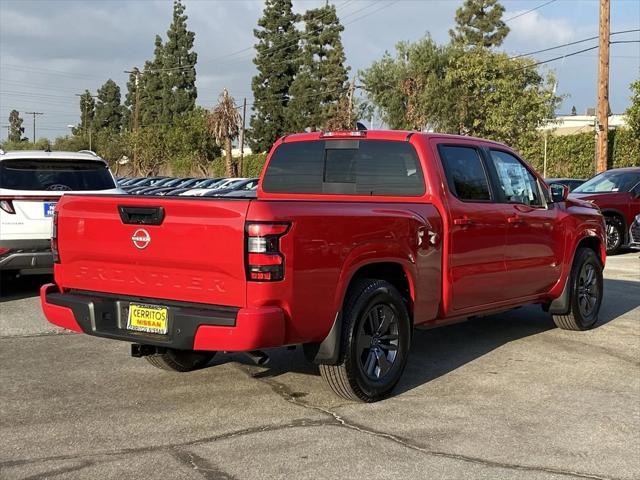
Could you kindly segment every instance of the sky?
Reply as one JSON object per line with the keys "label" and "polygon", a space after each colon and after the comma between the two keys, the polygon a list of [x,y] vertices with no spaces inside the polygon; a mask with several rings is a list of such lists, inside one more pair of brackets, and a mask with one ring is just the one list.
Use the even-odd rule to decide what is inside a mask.
{"label": "sky", "polygon": [[[9,111],[17,109],[25,121],[25,135],[32,139],[32,117],[24,112],[44,112],[36,120],[37,137],[52,138],[69,133],[69,126],[79,123],[79,99],[74,95],[88,89],[94,93],[110,77],[120,85],[124,101],[127,77],[124,72],[152,57],[155,34],[165,37],[172,15],[172,0],[0,0],[0,139],[6,139]],[[251,103],[251,78],[255,72],[253,62],[253,31],[264,6],[263,0],[185,0],[189,28],[196,34],[198,104],[210,109],[225,86],[239,103],[246,96]],[[398,41],[415,41],[429,34],[438,42],[445,43],[461,0],[334,0],[344,27],[343,40],[352,76],[388,51],[393,52]],[[506,11],[503,17],[512,30],[501,48],[511,54],[526,53],[598,35],[599,0],[503,0]],[[568,113],[574,105],[580,114],[596,104],[597,49],[547,64],[540,68],[554,71],[558,79],[557,93],[566,96],[557,113]],[[640,43],[620,43],[611,46],[610,84],[610,105],[613,113],[623,113],[629,103],[629,84],[640,76]],[[611,32],[640,28],[640,0],[611,0]],[[542,61],[597,45],[597,39],[533,56]],[[325,0],[294,0],[294,9],[299,12],[324,4]],[[640,40],[640,31],[612,36],[612,40]]]}

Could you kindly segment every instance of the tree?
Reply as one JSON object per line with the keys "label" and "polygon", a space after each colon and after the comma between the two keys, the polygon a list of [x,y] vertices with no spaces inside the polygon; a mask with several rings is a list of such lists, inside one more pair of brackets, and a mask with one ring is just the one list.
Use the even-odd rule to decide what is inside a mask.
{"label": "tree", "polygon": [[[447,99],[440,97],[439,87],[444,78],[449,59],[449,47],[440,47],[428,36],[414,43],[401,42],[397,45],[395,58],[387,52],[380,60],[375,62],[367,69],[360,72],[360,77],[366,91],[370,107],[375,107],[384,122],[392,129],[423,128],[435,120],[433,113],[446,110]],[[432,95],[419,95],[423,92],[428,92]],[[428,119],[422,112],[433,112],[428,114]]]}
{"label": "tree", "polygon": [[194,110],[197,96],[197,90],[195,85],[196,77],[195,65],[197,61],[197,53],[192,51],[196,34],[187,29],[187,16],[185,12],[185,7],[180,0],[175,0],[173,6],[173,20],[167,32],[167,40],[163,49],[163,69],[161,74],[163,89],[163,122],[172,123],[176,117]]}
{"label": "tree", "polygon": [[121,130],[122,122],[122,114],[121,95],[119,86],[113,80],[109,79],[97,92],[97,101],[95,109],[94,124],[96,130],[106,129],[117,132]]}
{"label": "tree", "polygon": [[577,110],[575,106],[576,105],[572,106],[571,111],[571,116],[577,116]]}
{"label": "tree", "polygon": [[355,78],[354,81],[350,84],[347,92],[343,94],[336,104],[334,110],[325,123],[324,128],[328,131],[348,131],[354,129],[358,118],[355,107]]}
{"label": "tree", "polygon": [[75,129],[74,133],[81,132],[86,135],[87,131],[91,129],[94,121],[96,104],[94,98],[89,90],[85,90],[80,97],[80,118],[81,118],[79,126]]}
{"label": "tree", "polygon": [[626,112],[626,118],[627,124],[637,139],[640,140],[640,78],[630,85],[631,93],[632,91],[631,103]]}
{"label": "tree", "polygon": [[362,73],[362,78],[369,100],[381,113],[384,120],[393,128],[431,129],[436,131],[489,138],[519,146],[531,140],[544,120],[552,115],[560,99],[553,92],[553,77],[543,78],[533,66],[534,60],[524,57],[511,60],[506,54],[484,49],[467,50],[457,44],[439,48],[431,39],[427,38],[413,44],[399,44],[396,59],[388,54]]}
{"label": "tree", "polygon": [[[139,122],[141,126],[149,126],[161,123],[167,123],[163,113],[165,111],[164,104],[165,97],[163,79],[164,51],[164,46],[160,36],[156,34],[154,45],[154,60],[145,62],[143,73],[140,77],[139,89],[141,89],[140,96],[140,115]],[[135,95],[135,91],[130,91],[127,96]],[[128,101],[133,103],[133,97]]]}
{"label": "tree", "polygon": [[20,142],[24,140],[22,136],[25,130],[22,126],[23,120],[20,116],[18,111],[14,109],[10,111],[9,118],[9,126],[8,141],[11,142],[16,143]]}
{"label": "tree", "polygon": [[237,176],[238,172],[232,156],[232,142],[238,135],[241,118],[233,98],[225,88],[219,97],[218,103],[212,112],[209,118],[209,130],[221,145],[224,142],[225,155],[226,175],[230,177]]}
{"label": "tree", "polygon": [[250,121],[251,133],[250,146],[256,152],[266,152],[275,140],[289,131],[287,108],[289,102],[291,85],[297,72],[300,54],[299,41],[300,37],[295,25],[299,18],[293,13],[291,0],[267,0],[262,16],[258,22],[258,29],[254,29],[254,35],[257,39],[256,56],[253,60],[258,72],[252,79],[252,89],[254,96],[254,113]]}
{"label": "tree", "polygon": [[132,131],[134,127],[134,121],[136,102],[136,95],[138,94],[142,95],[143,86],[142,85],[141,73],[137,67],[134,67],[129,75],[129,78],[127,82],[127,92],[125,98],[123,112],[123,130]]}
{"label": "tree", "polygon": [[504,12],[504,7],[496,0],[465,0],[463,6],[457,9],[455,17],[456,27],[448,32],[453,42],[468,46],[484,47],[488,48],[500,46],[510,30],[508,26],[502,21],[502,16]]}
{"label": "tree", "polygon": [[324,128],[328,120],[336,115],[338,100],[345,95],[347,90],[348,72],[349,68],[345,66],[346,59],[341,39],[341,33],[344,29],[337,16],[335,6],[327,4],[323,7],[309,10],[304,14],[305,30],[302,39],[302,59],[299,71],[290,89],[291,100],[288,107],[290,125],[293,130],[300,131],[309,128],[313,130]]}

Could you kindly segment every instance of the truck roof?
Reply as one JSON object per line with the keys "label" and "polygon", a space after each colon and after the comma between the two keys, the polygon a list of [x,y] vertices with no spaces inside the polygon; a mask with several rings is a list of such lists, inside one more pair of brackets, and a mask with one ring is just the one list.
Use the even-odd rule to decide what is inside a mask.
{"label": "truck roof", "polygon": [[25,150],[7,151],[5,152],[0,150],[0,161],[14,159],[31,159],[54,160],[95,161],[101,161],[106,163],[106,161],[93,152],[87,150],[78,152],[62,151],[55,151],[49,152],[41,150]]}
{"label": "truck roof", "polygon": [[284,143],[291,141],[308,141],[317,140],[325,138],[343,139],[347,138],[358,139],[356,138],[382,140],[406,140],[409,136],[418,135],[428,138],[444,138],[454,140],[474,140],[479,142],[490,143],[502,146],[507,146],[502,143],[491,140],[469,136],[448,134],[444,133],[414,131],[408,130],[360,130],[362,131],[342,132],[319,132],[321,131],[292,134],[286,136],[281,139]]}

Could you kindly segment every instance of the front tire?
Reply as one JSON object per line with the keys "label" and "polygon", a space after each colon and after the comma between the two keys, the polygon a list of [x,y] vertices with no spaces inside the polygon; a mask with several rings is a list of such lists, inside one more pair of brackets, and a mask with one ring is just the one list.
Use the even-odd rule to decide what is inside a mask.
{"label": "front tire", "polygon": [[337,365],[320,365],[321,374],[332,390],[338,395],[349,400],[368,402],[375,402],[387,396],[396,385],[404,371],[410,346],[411,330],[411,323],[408,312],[402,297],[396,288],[386,281],[378,280],[361,280],[349,290],[343,310],[340,360]]}
{"label": "front tire", "polygon": [[170,371],[181,372],[188,372],[202,368],[208,364],[214,356],[216,352],[205,352],[186,350],[181,350],[167,349],[166,353],[150,355],[145,357],[149,363],[157,368]]}
{"label": "front tire", "polygon": [[617,253],[623,244],[624,234],[624,229],[621,220],[614,216],[605,217],[606,229],[606,251],[607,255],[613,255]]}
{"label": "front tire", "polygon": [[564,315],[554,315],[553,320],[557,327],[567,330],[586,330],[591,328],[596,324],[603,297],[603,266],[595,252],[588,248],[580,248],[576,253],[569,281],[570,293],[570,311]]}

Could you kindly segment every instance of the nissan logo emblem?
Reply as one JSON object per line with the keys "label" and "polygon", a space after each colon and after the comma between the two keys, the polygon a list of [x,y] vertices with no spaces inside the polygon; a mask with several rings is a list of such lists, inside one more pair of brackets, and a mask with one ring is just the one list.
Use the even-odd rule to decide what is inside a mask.
{"label": "nissan logo emblem", "polygon": [[131,238],[135,247],[139,249],[143,249],[147,247],[151,241],[151,238],[148,232],[144,229],[137,229]]}

